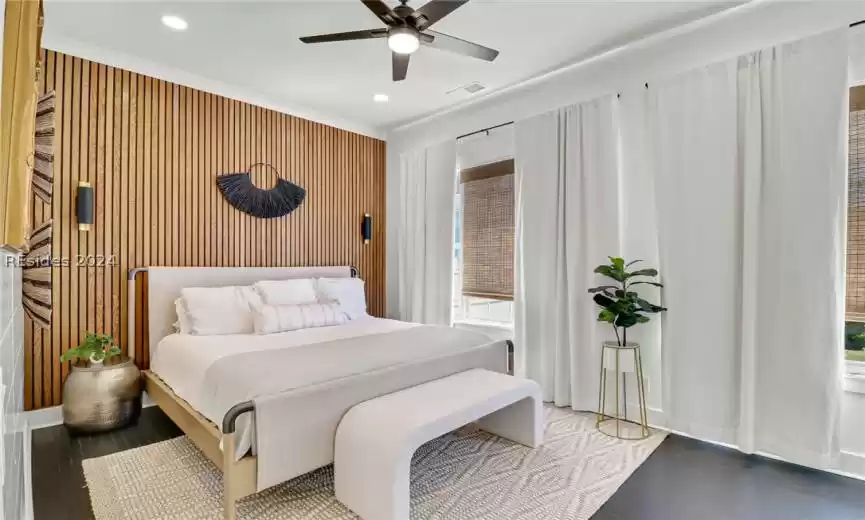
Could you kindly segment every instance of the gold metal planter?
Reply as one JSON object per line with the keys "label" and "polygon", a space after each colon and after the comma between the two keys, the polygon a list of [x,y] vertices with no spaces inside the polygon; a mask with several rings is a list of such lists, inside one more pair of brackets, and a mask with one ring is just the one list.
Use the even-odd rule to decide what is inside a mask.
{"label": "gold metal planter", "polygon": [[[621,346],[614,342],[604,342],[602,347],[598,413],[596,427],[602,433],[609,436],[625,440],[640,440],[649,437],[651,433],[647,423],[647,411],[640,345],[635,343],[631,343]],[[633,371],[637,381],[637,390],[639,413],[639,422],[627,419],[627,388],[623,372],[623,364],[632,362]],[[606,411],[607,389],[607,372],[615,370],[615,415],[608,415]],[[607,359],[608,352],[614,358],[609,364]]]}
{"label": "gold metal planter", "polygon": [[78,433],[93,433],[107,431],[127,425],[136,420],[141,411],[141,383],[139,370],[131,359],[126,359],[113,364],[97,366],[74,365],[64,384],[62,410],[65,425],[72,431]]}

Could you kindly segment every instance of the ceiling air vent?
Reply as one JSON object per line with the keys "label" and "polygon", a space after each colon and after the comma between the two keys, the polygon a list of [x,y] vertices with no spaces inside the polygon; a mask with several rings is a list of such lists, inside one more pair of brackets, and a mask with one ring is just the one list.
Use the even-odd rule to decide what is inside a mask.
{"label": "ceiling air vent", "polygon": [[472,82],[472,83],[459,87],[447,92],[447,94],[451,94],[459,92],[466,92],[470,94],[473,94],[485,89],[485,86],[477,82]]}

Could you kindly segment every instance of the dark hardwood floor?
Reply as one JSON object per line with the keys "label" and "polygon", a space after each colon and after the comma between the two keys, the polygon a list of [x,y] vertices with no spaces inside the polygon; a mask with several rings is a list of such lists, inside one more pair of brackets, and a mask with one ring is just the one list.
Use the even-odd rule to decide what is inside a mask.
{"label": "dark hardwood floor", "polygon": [[649,458],[620,488],[594,516],[592,520],[865,520],[865,482],[756,456],[749,456],[735,450],[720,447],[681,436],[670,435]]}
{"label": "dark hardwood floor", "polygon": [[[865,520],[865,482],[850,479],[741,453],[678,436],[670,436],[598,512],[592,520]],[[178,436],[183,433],[156,407],[144,409],[138,425],[104,435],[71,437],[62,426],[33,431],[33,492],[35,520],[84,520],[93,518],[81,466],[81,460],[141,446]]]}
{"label": "dark hardwood floor", "polygon": [[179,436],[184,433],[156,406],[143,409],[137,424],[121,430],[104,434],[84,436],[71,436],[63,425],[34,430],[32,434],[32,471],[34,520],[87,520],[93,518],[88,492],[81,464],[82,460],[142,446]]}

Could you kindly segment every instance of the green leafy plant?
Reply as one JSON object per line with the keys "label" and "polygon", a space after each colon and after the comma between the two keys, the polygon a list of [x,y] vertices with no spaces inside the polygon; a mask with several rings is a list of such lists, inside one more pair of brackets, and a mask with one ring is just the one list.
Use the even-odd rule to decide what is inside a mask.
{"label": "green leafy plant", "polygon": [[594,272],[615,280],[616,285],[604,285],[589,289],[589,293],[594,294],[593,299],[602,309],[598,315],[598,321],[609,323],[613,326],[619,346],[627,345],[627,329],[639,323],[647,323],[650,318],[646,315],[666,311],[666,308],[653,304],[640,297],[632,288],[638,285],[649,285],[657,287],[663,287],[663,285],[652,279],[658,276],[658,270],[651,268],[628,271],[629,267],[642,261],[636,260],[626,264],[624,259],[616,257],[609,257],[610,263],[596,267]]}
{"label": "green leafy plant", "polygon": [[121,350],[114,343],[113,337],[109,335],[97,334],[88,332],[86,336],[85,341],[77,346],[66,351],[61,358],[61,363],[75,358],[85,360],[105,361],[113,357],[121,355]]}
{"label": "green leafy plant", "polygon": [[865,350],[865,323],[847,321],[849,322],[845,322],[845,349],[848,351],[861,351]]}

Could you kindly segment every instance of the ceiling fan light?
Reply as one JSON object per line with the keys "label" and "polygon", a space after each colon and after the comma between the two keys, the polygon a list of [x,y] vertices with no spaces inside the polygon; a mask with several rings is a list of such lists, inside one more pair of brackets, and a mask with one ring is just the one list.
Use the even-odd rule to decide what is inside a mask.
{"label": "ceiling fan light", "polygon": [[409,28],[401,27],[391,29],[388,35],[388,47],[394,52],[400,54],[411,54],[418,50],[420,43],[417,34]]}
{"label": "ceiling fan light", "polygon": [[161,19],[162,23],[166,26],[176,31],[185,31],[188,27],[188,23],[184,19],[174,15],[164,15]]}

